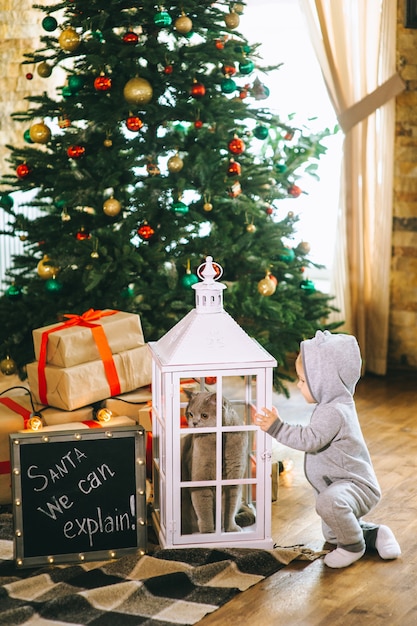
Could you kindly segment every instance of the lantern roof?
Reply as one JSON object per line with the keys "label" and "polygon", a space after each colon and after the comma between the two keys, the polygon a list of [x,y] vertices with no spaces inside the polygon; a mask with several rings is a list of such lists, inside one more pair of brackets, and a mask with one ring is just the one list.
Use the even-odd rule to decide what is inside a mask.
{"label": "lantern roof", "polygon": [[149,343],[150,348],[164,366],[216,365],[220,366],[224,364],[233,365],[239,367],[265,365],[272,367],[276,366],[276,361],[255,339],[251,338],[223,308],[223,291],[227,285],[217,282],[223,272],[221,266],[213,262],[212,256],[207,256],[205,262],[198,268],[197,273],[202,281],[192,286],[196,293],[196,307],[191,311],[171,329],[158,341]]}

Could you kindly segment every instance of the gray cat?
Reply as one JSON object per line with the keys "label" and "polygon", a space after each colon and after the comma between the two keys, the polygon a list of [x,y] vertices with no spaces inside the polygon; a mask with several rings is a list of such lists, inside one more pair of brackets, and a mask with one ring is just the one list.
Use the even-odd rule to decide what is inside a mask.
{"label": "gray cat", "polygon": [[[184,435],[181,440],[181,481],[201,481],[214,480],[216,476],[216,433],[196,433]],[[189,534],[194,532],[211,533],[215,531],[215,487],[207,487],[182,488],[182,534]],[[240,479],[245,477],[248,463],[248,432],[244,431],[222,433],[222,479]],[[239,532],[242,526],[253,524],[255,519],[252,509],[242,503],[242,485],[228,485],[223,487],[222,502],[222,532]],[[216,427],[216,392],[194,392],[186,391],[189,401],[186,410],[186,415],[189,428]],[[222,402],[222,422],[224,426],[242,425],[242,421],[229,401],[223,397]]]}

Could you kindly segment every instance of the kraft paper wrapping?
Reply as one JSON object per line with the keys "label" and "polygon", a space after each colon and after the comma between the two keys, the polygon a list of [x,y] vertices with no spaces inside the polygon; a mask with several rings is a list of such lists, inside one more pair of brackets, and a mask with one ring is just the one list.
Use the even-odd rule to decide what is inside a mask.
{"label": "kraft paper wrapping", "polygon": [[[109,384],[106,377],[103,362],[98,360],[68,368],[62,368],[49,365],[45,366],[45,373],[47,388],[47,400],[49,405],[69,411],[97,402],[104,400],[109,397]],[[146,344],[137,348],[113,355],[114,364],[117,372],[122,393],[128,392],[151,383],[152,373],[152,363],[150,350]],[[36,361],[27,365],[27,372],[29,385],[35,399],[39,403],[38,364]]]}
{"label": "kraft paper wrapping", "polygon": [[145,406],[147,402],[152,401],[152,394],[150,385],[148,385],[128,393],[119,395],[119,396],[108,398],[103,402],[103,407],[104,407],[112,411],[113,415],[117,416],[124,415],[137,419],[139,410]]}
{"label": "kraft paper wrapping", "polygon": [[[46,364],[67,368],[91,361],[95,361],[100,358],[98,349],[93,336],[91,328],[79,325],[75,325],[49,333],[46,352]],[[92,321],[92,323],[103,327],[110,349],[113,354],[133,349],[145,344],[139,315],[123,312],[117,312]],[[55,327],[59,328],[63,323],[59,323],[32,330],[33,341],[36,360],[39,360],[43,333]]]}
{"label": "kraft paper wrapping", "polygon": [[66,431],[75,431],[96,428],[100,428],[111,429],[112,427],[125,426],[131,426],[133,427],[137,425],[137,421],[127,416],[112,417],[108,422],[101,423],[97,421],[89,420],[82,422],[62,423],[51,426],[46,426],[39,432]]}

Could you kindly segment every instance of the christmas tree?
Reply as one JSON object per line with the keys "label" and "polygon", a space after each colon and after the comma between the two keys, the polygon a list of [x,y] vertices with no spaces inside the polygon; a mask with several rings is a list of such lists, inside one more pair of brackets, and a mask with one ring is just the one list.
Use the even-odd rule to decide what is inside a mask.
{"label": "christmas tree", "polygon": [[[53,99],[45,93],[30,95],[27,110],[13,114],[14,121],[26,125],[20,146],[10,146],[10,171],[3,173],[0,206],[9,216],[7,235],[24,240],[24,254],[15,256],[7,278],[9,286],[0,298],[0,368],[7,373],[17,367],[24,376],[24,365],[33,360],[32,329],[62,320],[65,313],[80,314],[89,309],[117,309],[139,313],[146,341],[159,339],[195,305],[193,283],[197,281],[196,269],[208,254],[223,267],[226,285],[225,308],[244,329],[274,355],[279,364],[274,384],[281,389],[287,355],[298,348],[299,341],[323,327],[332,308],[329,296],[316,290],[308,275],[308,243],[294,241],[297,218],[293,212],[280,212],[280,199],[300,196],[299,177],[307,172],[314,176],[325,147],[322,142],[329,130],[314,134],[293,124],[291,115],[283,120],[263,106],[268,96],[267,75],[278,67],[263,67],[258,44],[251,44],[238,29],[244,3],[183,0],[159,6],[149,0],[67,0],[45,6],[33,5],[43,13],[40,49],[26,55],[22,67],[29,63],[45,81],[62,69],[66,78]],[[16,191],[24,192],[33,215],[26,217],[13,200]]]}

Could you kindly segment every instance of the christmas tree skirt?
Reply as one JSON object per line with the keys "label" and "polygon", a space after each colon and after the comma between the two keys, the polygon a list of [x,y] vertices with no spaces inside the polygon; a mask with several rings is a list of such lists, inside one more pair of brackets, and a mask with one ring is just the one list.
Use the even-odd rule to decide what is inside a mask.
{"label": "christmas tree skirt", "polygon": [[29,624],[53,625],[59,622],[70,625],[151,624],[159,626],[196,624],[207,614],[212,613],[239,593],[278,571],[294,559],[313,560],[321,554],[297,548],[278,548],[271,551],[245,548],[221,549],[194,548],[174,549],[161,549],[153,544],[149,546],[149,553],[141,558],[133,553],[112,561],[18,570],[13,562],[12,543],[12,514],[6,512],[0,514],[0,623],[4,625]]}

